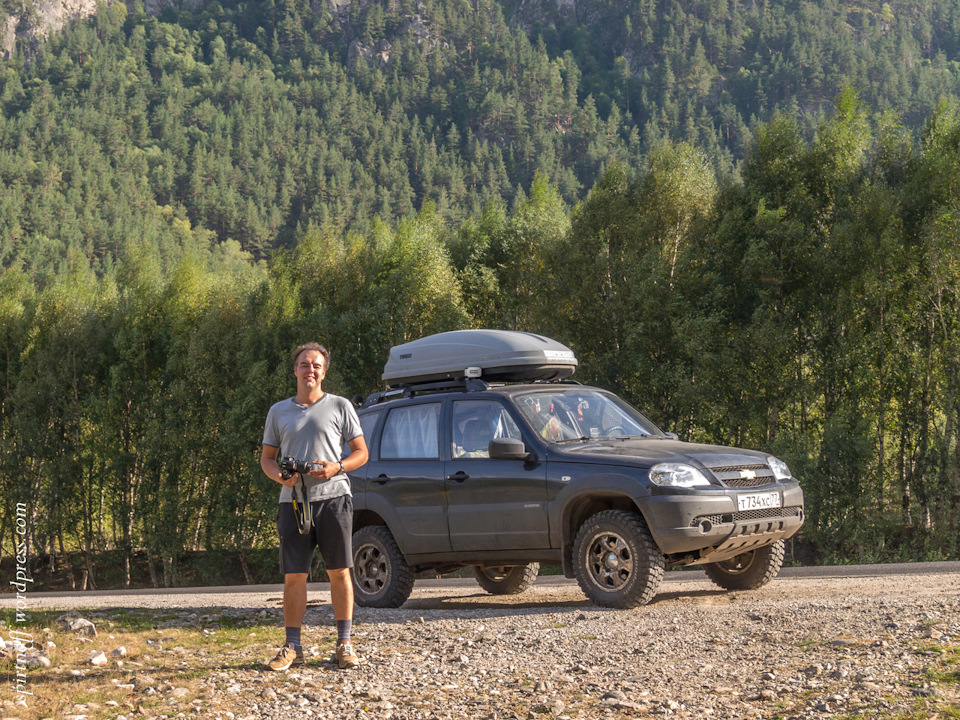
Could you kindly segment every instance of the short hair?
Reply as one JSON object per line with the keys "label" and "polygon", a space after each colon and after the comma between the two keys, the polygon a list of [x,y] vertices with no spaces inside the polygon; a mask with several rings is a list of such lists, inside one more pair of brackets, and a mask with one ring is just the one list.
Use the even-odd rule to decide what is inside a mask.
{"label": "short hair", "polygon": [[324,370],[329,372],[331,358],[329,350],[322,345],[316,342],[308,342],[297,347],[293,352],[293,360],[294,368],[296,368],[300,354],[306,351],[316,351],[320,353],[324,359]]}

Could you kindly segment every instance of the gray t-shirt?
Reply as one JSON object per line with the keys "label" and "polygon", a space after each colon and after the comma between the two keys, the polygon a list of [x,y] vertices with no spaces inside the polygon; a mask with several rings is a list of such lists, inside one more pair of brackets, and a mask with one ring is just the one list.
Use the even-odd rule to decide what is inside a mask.
{"label": "gray t-shirt", "polygon": [[[358,417],[351,403],[343,397],[325,393],[321,399],[309,406],[299,405],[293,397],[273,404],[268,413],[263,436],[263,445],[279,448],[278,459],[288,456],[304,461],[311,462],[320,460],[336,462],[342,459],[344,444],[362,435]],[[332,498],[351,494],[349,479],[343,472],[325,481],[318,480],[307,475],[303,476],[311,501]],[[292,502],[292,489],[283,485],[280,496],[280,502]]]}

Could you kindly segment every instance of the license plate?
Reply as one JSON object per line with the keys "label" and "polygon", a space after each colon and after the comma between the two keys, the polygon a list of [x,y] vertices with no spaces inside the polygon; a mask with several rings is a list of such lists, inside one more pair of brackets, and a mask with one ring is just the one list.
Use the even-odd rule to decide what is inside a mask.
{"label": "license plate", "polygon": [[779,492],[769,492],[765,493],[741,494],[737,496],[738,508],[739,511],[743,511],[761,509],[777,508],[781,507],[781,497]]}

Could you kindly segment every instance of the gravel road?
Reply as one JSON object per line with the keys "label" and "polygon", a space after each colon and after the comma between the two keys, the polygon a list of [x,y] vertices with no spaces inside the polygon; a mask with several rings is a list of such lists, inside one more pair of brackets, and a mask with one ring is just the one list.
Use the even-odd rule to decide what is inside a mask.
{"label": "gravel road", "polygon": [[[305,633],[307,666],[275,675],[258,666],[275,648],[246,647],[203,680],[205,692],[178,707],[176,679],[156,679],[142,672],[135,691],[169,693],[172,716],[242,720],[376,718],[390,719],[633,718],[662,715],[680,718],[826,718],[843,716],[957,718],[960,712],[960,562],[913,565],[785,569],[778,578],[760,590],[732,594],[714,587],[701,572],[670,572],[652,604],[629,611],[601,609],[587,602],[574,582],[545,576],[523,595],[499,598],[485,594],[471,581],[418,581],[410,601],[397,610],[357,609],[354,642],[366,662],[354,671],[337,671],[327,660],[332,622],[327,586],[312,584]],[[278,643],[282,638],[279,587],[180,591],[29,595],[30,609],[77,609],[96,620],[114,608],[161,607],[174,614],[173,625],[213,633],[222,618],[276,618]],[[10,597],[2,597],[0,610],[10,605]]]}

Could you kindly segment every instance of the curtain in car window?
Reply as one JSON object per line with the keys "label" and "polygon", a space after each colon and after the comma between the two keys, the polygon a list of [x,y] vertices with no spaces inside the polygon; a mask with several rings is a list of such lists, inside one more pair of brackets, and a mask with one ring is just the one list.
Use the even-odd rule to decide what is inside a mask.
{"label": "curtain in car window", "polygon": [[393,409],[387,417],[381,442],[381,457],[401,459],[434,459],[439,457],[438,446],[438,437],[440,405],[436,403]]}

